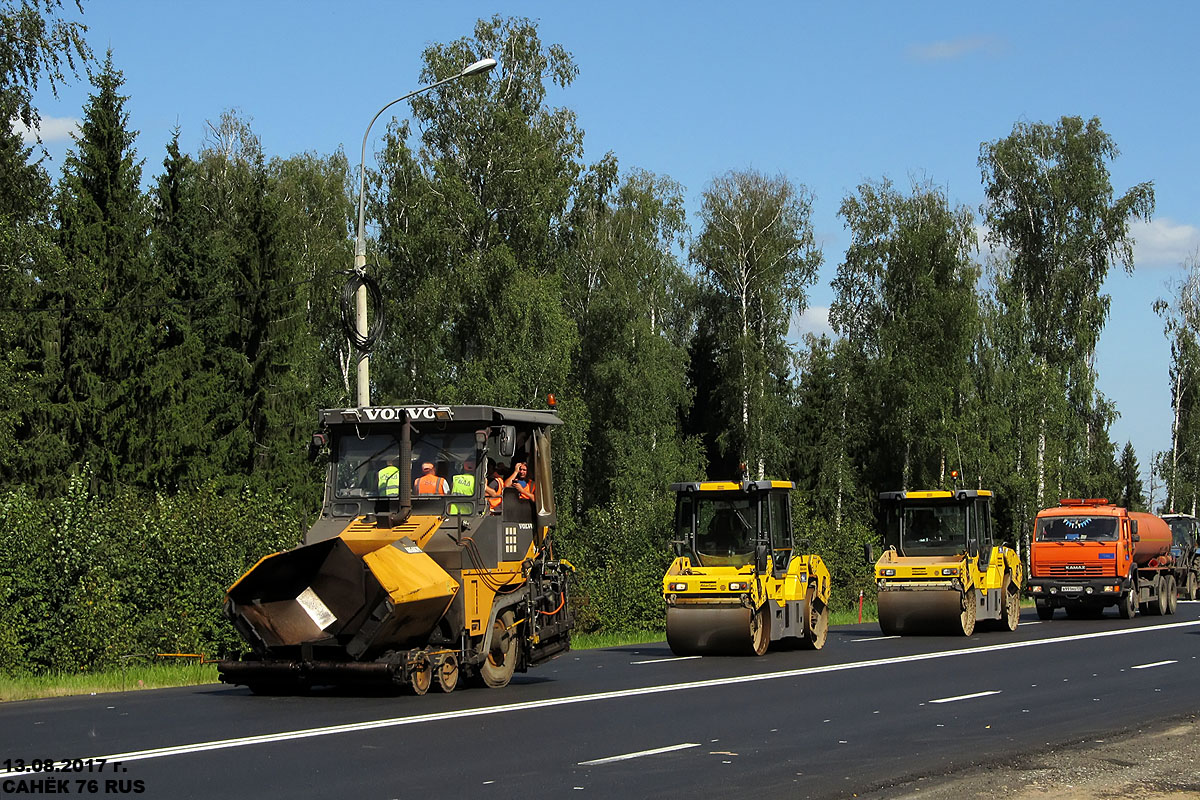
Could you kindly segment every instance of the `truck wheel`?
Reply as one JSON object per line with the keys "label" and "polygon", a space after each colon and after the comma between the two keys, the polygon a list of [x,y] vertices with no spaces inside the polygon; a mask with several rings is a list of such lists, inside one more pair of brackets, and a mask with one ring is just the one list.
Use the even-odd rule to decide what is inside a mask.
{"label": "truck wheel", "polygon": [[1123,619],[1132,619],[1135,615],[1138,609],[1138,603],[1136,602],[1135,589],[1131,582],[1130,587],[1122,594],[1118,604],[1118,610],[1119,616]]}
{"label": "truck wheel", "polygon": [[510,608],[499,615],[494,624],[490,650],[479,668],[480,680],[489,688],[502,688],[508,684],[514,673],[518,657],[518,637],[515,628],[515,614]]}
{"label": "truck wheel", "polygon": [[1005,630],[1015,631],[1019,624],[1020,616],[1020,597],[1018,588],[1014,585],[1010,577],[1006,582],[1003,590],[1004,608],[1002,622]]}
{"label": "truck wheel", "polygon": [[445,654],[435,666],[435,680],[439,690],[444,693],[450,693],[456,688],[459,678],[459,671],[457,658],[452,654]]}
{"label": "truck wheel", "polygon": [[960,617],[961,631],[962,635],[968,637],[973,635],[975,628],[977,613],[976,591],[973,586],[961,595],[962,609]]}
{"label": "truck wheel", "polygon": [[817,599],[815,587],[810,587],[806,593],[805,606],[805,616],[802,639],[803,646],[808,649],[818,650],[822,648],[827,638],[829,609]]}
{"label": "truck wheel", "polygon": [[1177,582],[1174,575],[1167,575],[1167,586],[1166,593],[1167,609],[1166,613],[1169,615],[1174,615],[1176,611],[1178,598],[1177,595]]}
{"label": "truck wheel", "polygon": [[761,656],[765,654],[769,646],[770,640],[770,612],[766,603],[756,612],[752,614],[750,620],[750,627],[751,647],[755,656]]}
{"label": "truck wheel", "polygon": [[1152,615],[1165,615],[1169,613],[1169,602],[1166,596],[1166,582],[1162,575],[1157,575],[1153,581],[1153,587],[1155,592],[1155,596],[1149,604],[1149,610]]}
{"label": "truck wheel", "polygon": [[1196,573],[1189,570],[1183,592],[1183,599],[1191,601],[1196,600],[1197,584]]}
{"label": "truck wheel", "polygon": [[418,664],[410,671],[409,680],[409,687],[415,695],[422,696],[426,694],[431,686],[433,675],[433,670],[428,657],[421,656]]}
{"label": "truck wheel", "polygon": [[1054,607],[1047,602],[1039,600],[1034,602],[1038,618],[1043,621],[1050,620],[1054,614]]}

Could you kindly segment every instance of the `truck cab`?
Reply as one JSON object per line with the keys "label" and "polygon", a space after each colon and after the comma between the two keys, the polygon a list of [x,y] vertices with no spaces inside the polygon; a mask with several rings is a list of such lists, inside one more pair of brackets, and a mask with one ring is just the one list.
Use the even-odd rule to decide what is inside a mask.
{"label": "truck cab", "polygon": [[1100,616],[1106,607],[1115,605],[1123,619],[1132,617],[1138,608],[1154,602],[1157,613],[1171,613],[1166,594],[1174,592],[1174,579],[1170,571],[1171,534],[1163,520],[1150,514],[1129,511],[1102,498],[1089,499],[1063,499],[1058,506],[1042,510],[1036,517],[1031,545],[1028,592],[1034,599],[1040,619],[1051,619],[1055,608],[1064,608],[1069,617]]}

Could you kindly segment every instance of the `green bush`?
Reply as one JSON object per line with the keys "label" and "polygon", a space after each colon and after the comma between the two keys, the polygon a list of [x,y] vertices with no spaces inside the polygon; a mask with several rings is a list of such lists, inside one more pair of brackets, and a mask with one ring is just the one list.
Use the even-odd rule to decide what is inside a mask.
{"label": "green bush", "polygon": [[161,652],[197,652],[213,658],[241,651],[242,642],[220,613],[225,590],[262,556],[298,544],[301,512],[277,494],[246,489],[230,492],[211,487],[167,497],[128,492],[102,498],[87,493],[87,476],[72,478],[63,496],[40,501],[21,488],[0,495],[0,671],[8,674],[88,671],[116,666],[126,659]]}

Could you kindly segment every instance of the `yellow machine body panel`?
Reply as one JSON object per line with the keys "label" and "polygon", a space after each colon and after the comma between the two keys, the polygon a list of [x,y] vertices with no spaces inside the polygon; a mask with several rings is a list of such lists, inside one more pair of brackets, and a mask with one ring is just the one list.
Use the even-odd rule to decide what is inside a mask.
{"label": "yellow machine body panel", "polygon": [[887,548],[875,565],[880,625],[886,634],[941,633],[972,635],[977,619],[994,620],[1012,631],[1019,620],[1019,592],[1023,579],[1022,566],[1014,550],[993,541],[991,515],[992,492],[984,490],[932,490],[881,493],[887,517]]}
{"label": "yellow machine body panel", "polygon": [[677,498],[676,517],[679,553],[662,578],[667,611],[667,637],[672,650],[679,654],[723,655],[764,653],[770,641],[794,639],[815,649],[823,646],[827,627],[830,573],[818,555],[794,555],[788,492],[794,485],[789,481],[674,483]]}

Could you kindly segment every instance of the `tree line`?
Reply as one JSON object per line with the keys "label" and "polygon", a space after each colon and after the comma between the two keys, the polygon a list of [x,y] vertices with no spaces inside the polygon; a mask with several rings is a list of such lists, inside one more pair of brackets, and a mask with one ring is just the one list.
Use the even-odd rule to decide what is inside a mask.
{"label": "tree line", "polygon": [[[662,625],[661,574],[670,560],[671,481],[746,475],[792,479],[799,534],[831,564],[841,604],[870,584],[860,545],[875,538],[875,498],[880,490],[966,485],[994,489],[1001,534],[1019,544],[1038,509],[1064,496],[1106,496],[1145,505],[1133,447],[1118,454],[1108,432],[1117,410],[1096,388],[1095,349],[1110,306],[1100,287],[1112,266],[1133,270],[1129,224],[1154,212],[1153,186],[1146,181],[1117,194],[1108,175],[1118,147],[1094,117],[1023,123],[979,148],[985,202],[977,211],[956,203],[934,182],[866,181],[839,202],[851,242],[835,273],[830,336],[792,336],[824,259],[812,230],[813,193],[786,176],[736,168],[718,174],[701,193],[697,218],[689,222],[683,187],[664,174],[623,166],[614,152],[587,164],[575,113],[546,104],[547,88],[570,86],[579,69],[564,46],[544,43],[529,19],[492,17],[458,40],[428,46],[420,81],[432,83],[485,56],[500,61],[492,75],[447,84],[413,101],[411,119],[390,124],[367,180],[368,270],[380,283],[386,330],[372,355],[372,397],[377,405],[415,400],[541,407],[553,391],[565,421],[555,445],[561,548],[580,570],[579,620],[589,630]],[[255,541],[287,541],[316,506],[322,475],[304,453],[317,408],[353,405],[354,356],[338,303],[352,258],[358,176],[343,153],[269,156],[245,118],[228,112],[209,125],[198,153],[184,153],[177,130],[147,182],[114,52],[95,60],[79,25],[61,20],[59,0],[5,0],[0,7],[0,103],[10,118],[36,128],[32,93],[40,80],[60,84],[86,63],[93,88],[61,173],[53,178],[15,128],[0,130],[0,468],[12,530],[74,491],[89,514],[51,514],[44,524],[68,537],[78,520],[116,512],[123,496],[174,531],[191,498],[244,498],[257,515],[274,501],[284,520],[256,528]],[[1200,471],[1200,400],[1193,393],[1200,325],[1195,286],[1160,304],[1174,356],[1175,448],[1158,460],[1172,502],[1195,502]],[[213,565],[203,583],[214,616],[225,574],[248,566],[225,538],[245,531],[245,519],[222,524],[213,507],[237,517],[238,503],[204,500],[205,522],[182,527],[234,560]],[[0,555],[0,605],[17,608],[35,589],[18,558]],[[98,539],[85,553],[119,586],[136,560]]]}

